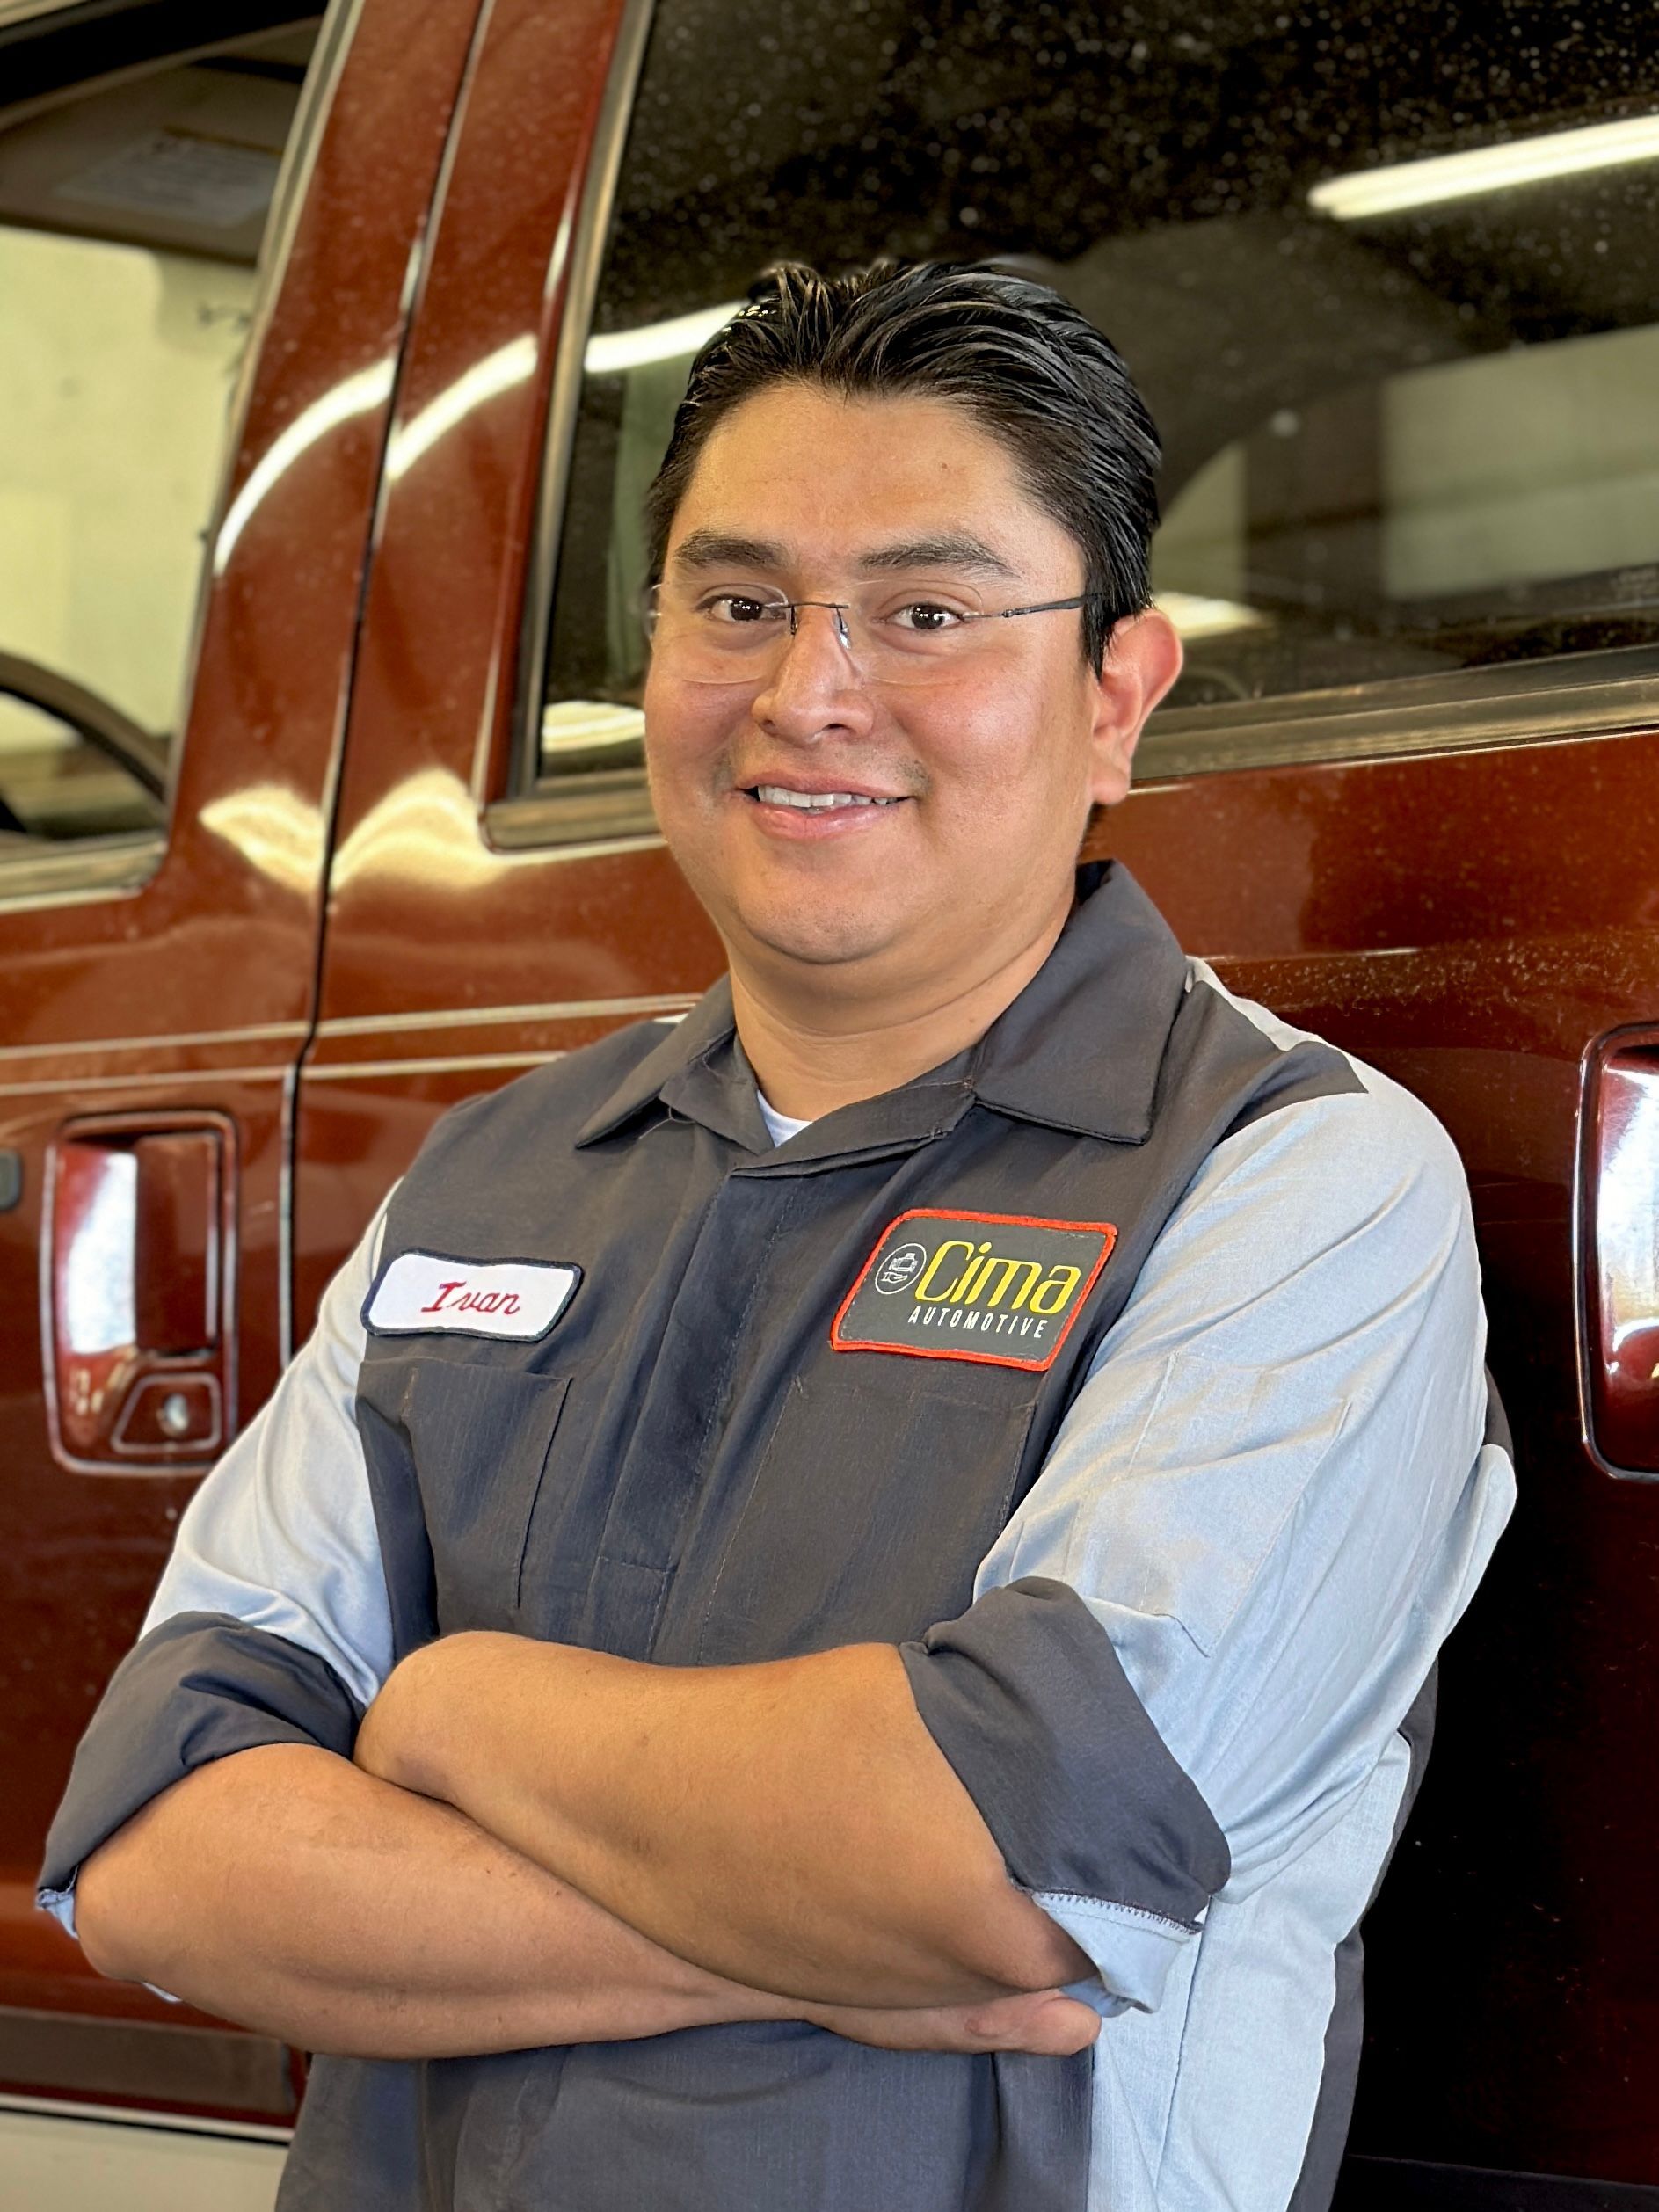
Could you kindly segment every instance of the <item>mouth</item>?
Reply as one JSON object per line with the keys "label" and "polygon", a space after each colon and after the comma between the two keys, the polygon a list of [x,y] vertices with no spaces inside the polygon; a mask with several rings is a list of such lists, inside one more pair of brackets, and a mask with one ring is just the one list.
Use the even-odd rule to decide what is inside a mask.
{"label": "mouth", "polygon": [[903,795],[887,795],[846,789],[808,790],[796,787],[772,783],[759,783],[741,788],[744,796],[761,806],[783,808],[807,814],[823,814],[867,809],[885,810],[901,803]]}

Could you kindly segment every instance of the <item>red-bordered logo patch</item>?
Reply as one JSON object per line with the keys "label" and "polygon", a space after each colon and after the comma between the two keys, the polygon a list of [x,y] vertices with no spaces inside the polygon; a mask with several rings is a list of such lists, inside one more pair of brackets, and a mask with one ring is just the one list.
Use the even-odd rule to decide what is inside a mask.
{"label": "red-bordered logo patch", "polygon": [[830,1341],[837,1351],[877,1351],[1044,1370],[1052,1365],[1114,1247],[1117,1229],[1111,1224],[1056,1221],[1002,1214],[915,1209],[894,1219],[877,1243],[833,1320]]}

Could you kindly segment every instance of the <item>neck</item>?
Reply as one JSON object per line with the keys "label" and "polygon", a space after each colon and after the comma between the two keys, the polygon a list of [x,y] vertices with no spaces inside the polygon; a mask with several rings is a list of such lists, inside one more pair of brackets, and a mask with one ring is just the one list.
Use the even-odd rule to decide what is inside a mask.
{"label": "neck", "polygon": [[732,955],[731,986],[738,1034],[764,1095],[777,1112],[791,1119],[813,1120],[847,1104],[899,1088],[975,1044],[1042,968],[1072,909],[1069,886],[1065,899],[1033,936],[988,971],[964,979],[942,999],[936,981],[875,993],[849,986],[853,979],[789,963],[792,972]]}

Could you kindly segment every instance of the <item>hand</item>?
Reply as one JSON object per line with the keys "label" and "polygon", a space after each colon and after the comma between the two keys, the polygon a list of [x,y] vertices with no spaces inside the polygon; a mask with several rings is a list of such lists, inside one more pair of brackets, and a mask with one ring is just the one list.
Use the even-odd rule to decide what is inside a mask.
{"label": "hand", "polygon": [[1072,2056],[1092,2046],[1101,2028],[1101,2018],[1088,2005],[1057,1990],[1015,1994],[975,2004],[920,2008],[812,2007],[804,2016],[813,2024],[855,2041],[884,2048],[975,2054],[1009,2051],[1060,2057]]}

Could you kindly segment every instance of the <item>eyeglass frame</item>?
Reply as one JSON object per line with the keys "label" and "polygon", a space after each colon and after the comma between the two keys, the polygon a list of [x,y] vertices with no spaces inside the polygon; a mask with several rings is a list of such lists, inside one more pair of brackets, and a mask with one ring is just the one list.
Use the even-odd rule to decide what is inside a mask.
{"label": "eyeglass frame", "polygon": [[[1003,609],[956,610],[956,620],[962,624],[993,619],[1010,619],[1044,612],[1078,609],[1096,601],[1110,602],[1113,593],[1095,591],[1071,597]],[[798,636],[798,615],[803,609],[814,607],[835,613],[837,637],[844,649],[851,651],[851,639],[845,617],[852,609],[852,602],[764,600],[756,596],[756,602],[789,616],[789,637]],[[655,600],[663,586],[660,580],[647,588],[642,618],[648,643],[652,642],[659,612]]]}

